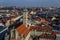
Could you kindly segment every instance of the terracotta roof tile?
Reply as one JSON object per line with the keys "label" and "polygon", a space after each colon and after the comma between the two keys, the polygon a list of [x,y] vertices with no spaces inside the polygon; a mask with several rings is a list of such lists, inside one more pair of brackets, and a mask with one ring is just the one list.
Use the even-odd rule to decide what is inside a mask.
{"label": "terracotta roof tile", "polygon": [[19,34],[24,34],[22,35],[27,36],[30,31],[30,29],[26,28],[25,24],[23,24],[17,28],[15,29],[17,30]]}

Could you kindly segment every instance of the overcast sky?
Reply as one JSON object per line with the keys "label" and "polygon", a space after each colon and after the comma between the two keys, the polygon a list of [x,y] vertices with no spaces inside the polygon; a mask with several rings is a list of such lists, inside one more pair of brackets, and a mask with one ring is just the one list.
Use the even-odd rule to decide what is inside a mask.
{"label": "overcast sky", "polygon": [[22,8],[22,6],[35,7],[60,7],[60,0],[0,0],[0,6],[21,6]]}

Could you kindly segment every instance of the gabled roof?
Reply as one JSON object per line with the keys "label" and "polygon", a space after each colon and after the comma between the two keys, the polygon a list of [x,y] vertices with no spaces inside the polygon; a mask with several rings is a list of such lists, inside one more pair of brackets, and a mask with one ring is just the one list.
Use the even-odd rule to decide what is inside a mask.
{"label": "gabled roof", "polygon": [[17,28],[16,29],[20,35],[23,34],[25,38],[26,35],[27,36],[30,31],[30,29],[28,28],[26,28],[25,24],[23,24]]}

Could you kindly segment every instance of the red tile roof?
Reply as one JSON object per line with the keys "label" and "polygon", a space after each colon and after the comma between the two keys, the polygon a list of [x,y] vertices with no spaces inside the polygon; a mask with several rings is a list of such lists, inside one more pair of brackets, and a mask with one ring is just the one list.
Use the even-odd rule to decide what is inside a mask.
{"label": "red tile roof", "polygon": [[15,29],[17,30],[19,34],[23,34],[25,38],[26,35],[27,36],[30,31],[30,29],[26,28],[25,24],[23,24],[17,28]]}
{"label": "red tile roof", "polygon": [[57,35],[55,34],[60,34],[60,32],[52,32],[52,34]]}
{"label": "red tile roof", "polygon": [[43,34],[39,36],[42,38],[53,39],[55,39],[56,36],[52,34]]}
{"label": "red tile roof", "polygon": [[53,30],[49,27],[43,27],[37,26],[35,27],[31,26],[30,29],[31,30],[43,31],[50,31]]}

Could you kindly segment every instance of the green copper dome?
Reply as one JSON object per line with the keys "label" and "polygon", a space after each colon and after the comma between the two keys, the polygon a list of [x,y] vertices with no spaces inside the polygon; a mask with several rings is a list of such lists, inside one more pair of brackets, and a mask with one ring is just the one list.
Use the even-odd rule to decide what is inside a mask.
{"label": "green copper dome", "polygon": [[23,11],[25,12],[28,12],[28,9],[26,8],[25,7]]}

